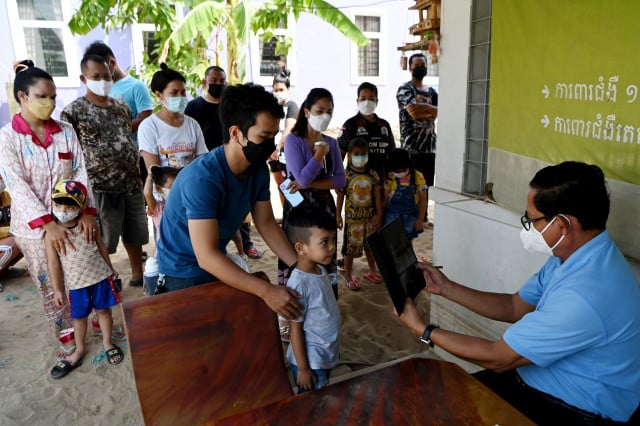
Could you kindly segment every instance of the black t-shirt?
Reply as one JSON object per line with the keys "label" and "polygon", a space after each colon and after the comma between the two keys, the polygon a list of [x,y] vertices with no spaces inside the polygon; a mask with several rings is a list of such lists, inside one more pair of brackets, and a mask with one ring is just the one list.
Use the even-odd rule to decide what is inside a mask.
{"label": "black t-shirt", "polygon": [[384,164],[390,151],[396,148],[391,127],[387,121],[376,116],[375,122],[370,122],[358,113],[357,115],[347,120],[343,125],[340,134],[337,139],[341,151],[347,152],[349,143],[354,137],[362,137],[368,141],[368,164],[372,168],[381,176],[385,176]]}
{"label": "black t-shirt", "polygon": [[193,118],[199,123],[205,139],[205,143],[209,151],[223,144],[222,139],[222,126],[218,114],[219,104],[206,101],[203,97],[199,97],[189,102],[185,109],[184,113]]}

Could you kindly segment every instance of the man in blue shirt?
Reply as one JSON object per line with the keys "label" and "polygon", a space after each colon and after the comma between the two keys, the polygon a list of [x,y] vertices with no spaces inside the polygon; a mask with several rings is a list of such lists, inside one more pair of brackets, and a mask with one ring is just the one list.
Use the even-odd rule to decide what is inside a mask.
{"label": "man in blue shirt", "polygon": [[512,323],[500,340],[493,342],[440,329],[421,320],[412,301],[408,300],[400,319],[427,343],[436,344],[448,352],[488,369],[475,374],[477,378],[538,424],[601,425],[636,420],[640,393],[640,287],[628,263],[609,236],[606,226],[610,203],[604,175],[598,166],[575,162],[566,162],[539,170],[530,183],[527,206],[522,222],[521,238],[525,249],[551,256],[544,266],[514,294],[501,294],[478,291],[451,281],[435,268],[423,266],[428,291],[453,301],[487,318]]}
{"label": "man in blue shirt", "polygon": [[245,272],[226,255],[226,246],[248,213],[252,214],[257,229],[273,252],[291,266],[296,262],[296,254],[274,217],[270,200],[269,175],[266,160],[275,149],[274,137],[279,132],[279,122],[284,113],[275,98],[260,86],[240,85],[226,87],[219,106],[223,132],[223,145],[196,159],[180,172],[171,189],[162,218],[157,253],[160,274],[164,275],[164,286],[160,282],[159,287],[170,291],[218,280],[237,289],[257,295],[275,312],[288,319],[299,317],[298,293],[283,286],[273,285]]}

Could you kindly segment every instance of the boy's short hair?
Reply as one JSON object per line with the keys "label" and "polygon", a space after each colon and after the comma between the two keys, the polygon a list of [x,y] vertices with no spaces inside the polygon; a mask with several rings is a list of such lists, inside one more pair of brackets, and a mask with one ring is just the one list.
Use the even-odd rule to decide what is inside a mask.
{"label": "boy's short hair", "polygon": [[62,180],[55,185],[52,192],[51,198],[58,204],[70,206],[75,206],[82,208],[85,203],[87,195],[87,189],[81,182],[69,180]]}
{"label": "boy's short hair", "polygon": [[374,94],[375,97],[378,98],[378,91],[377,86],[371,83],[367,82],[362,82],[359,86],[357,90],[357,96],[359,97],[361,91],[366,89],[371,90]]}
{"label": "boy's short hair", "polygon": [[315,227],[329,231],[335,231],[337,227],[335,219],[321,206],[313,205],[309,203],[302,203],[301,205],[292,209],[287,216],[287,236],[292,244],[299,242],[308,244],[311,233],[311,228]]}
{"label": "boy's short hair", "polygon": [[352,149],[359,148],[365,148],[368,152],[368,144],[367,140],[362,137],[355,137],[349,141],[347,151],[350,152],[354,150]]}

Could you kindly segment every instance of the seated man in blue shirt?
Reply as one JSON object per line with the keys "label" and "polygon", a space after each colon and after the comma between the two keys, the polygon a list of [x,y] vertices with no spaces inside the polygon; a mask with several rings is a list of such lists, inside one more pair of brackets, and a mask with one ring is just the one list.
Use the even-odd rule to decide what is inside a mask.
{"label": "seated man in blue shirt", "polygon": [[160,275],[159,288],[170,291],[218,280],[235,288],[259,296],[276,313],[288,319],[298,318],[300,294],[284,286],[273,285],[246,272],[235,264],[226,254],[226,246],[250,211],[256,227],[272,251],[291,266],[296,262],[296,254],[273,215],[269,189],[270,177],[266,161],[275,149],[274,137],[279,132],[279,122],[283,115],[282,109],[272,95],[259,86],[239,85],[226,87],[220,103],[220,115],[223,131],[223,145],[196,159],[180,172],[171,189],[161,221],[157,253]]}
{"label": "seated man in blue shirt", "polygon": [[412,301],[408,300],[400,319],[427,343],[434,344],[455,355],[488,369],[475,374],[477,378],[538,424],[598,425],[629,421],[640,402],[640,287],[629,265],[605,229],[609,212],[610,202],[604,175],[598,166],[575,162],[566,162],[539,170],[530,183],[527,206],[522,222],[521,239],[526,249],[551,255],[545,265],[514,294],[489,293],[472,289],[450,280],[435,268],[423,266],[428,292],[444,297],[488,318],[513,323],[499,341],[491,341],[440,329],[421,320]]}

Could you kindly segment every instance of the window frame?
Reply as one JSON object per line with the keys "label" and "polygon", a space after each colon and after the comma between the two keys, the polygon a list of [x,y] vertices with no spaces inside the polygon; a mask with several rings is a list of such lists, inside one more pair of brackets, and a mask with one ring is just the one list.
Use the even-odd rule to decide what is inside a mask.
{"label": "window frame", "polygon": [[[252,77],[252,82],[267,87],[271,87],[273,82],[273,76],[260,76],[260,69],[261,58],[260,53],[260,41],[265,31],[261,31],[256,34],[251,36],[250,41],[250,66],[248,69]],[[274,36],[278,36],[291,37],[292,43],[287,55],[287,68],[291,70],[297,69],[296,65],[295,32],[295,27],[296,23],[293,16],[289,16],[287,20],[287,28],[275,28],[271,30]],[[294,86],[297,79],[296,73],[292,72],[290,79],[291,86]]]}
{"label": "window frame", "polygon": [[378,66],[379,72],[378,76],[362,76],[358,75],[358,71],[359,65],[358,61],[359,47],[351,41],[350,62],[351,85],[357,85],[366,81],[378,85],[385,85],[387,81],[388,47],[387,11],[382,9],[360,8],[354,8],[350,10],[350,18],[355,25],[356,20],[356,16],[372,17],[376,17],[380,18],[380,32],[363,32],[364,36],[370,39],[377,38],[379,42],[379,49]]}
{"label": "window frame", "polygon": [[[32,20],[21,20],[19,16],[17,0],[7,0],[6,2],[12,41],[16,61],[27,59],[35,60],[35,58],[28,58],[27,47],[24,32],[24,28],[44,28],[57,29],[61,30],[67,69],[67,77],[54,76],[54,82],[57,87],[63,87],[74,88],[80,86],[80,69],[77,51],[77,43],[67,24],[72,16],[72,11],[70,0],[59,0],[62,11],[62,21]],[[36,66],[44,69],[43,64],[35,63]]]}
{"label": "window frame", "polygon": [[155,33],[158,31],[155,24],[149,23],[137,23],[131,25],[131,41],[133,53],[133,66],[138,70],[144,63],[144,57],[145,49],[143,33],[146,32],[151,32]]}

